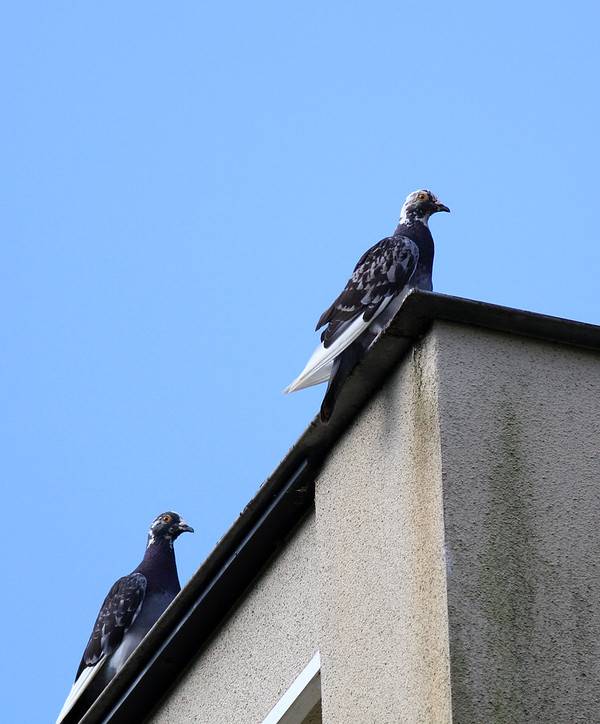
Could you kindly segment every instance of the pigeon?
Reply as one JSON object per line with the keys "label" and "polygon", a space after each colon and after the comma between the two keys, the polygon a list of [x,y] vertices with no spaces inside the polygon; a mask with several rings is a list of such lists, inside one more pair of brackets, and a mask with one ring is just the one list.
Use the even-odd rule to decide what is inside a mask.
{"label": "pigeon", "polygon": [[441,203],[431,191],[422,188],[410,194],[403,205],[398,225],[393,235],[383,239],[368,250],[358,262],[345,288],[328,309],[320,317],[315,330],[327,325],[321,335],[321,343],[309,360],[304,370],[283,392],[287,393],[327,381],[328,387],[320,411],[320,419],[326,425],[330,420],[341,388],[371,344],[399,308],[409,291],[414,288],[431,291],[434,245],[428,222],[430,215],[440,211],[450,212],[449,208]]}
{"label": "pigeon", "polygon": [[180,588],[173,547],[174,540],[183,532],[193,532],[193,528],[186,524],[176,512],[168,511],[158,516],[150,527],[145,554],[140,564],[132,573],[117,580],[110,590],[102,605],[78,669],[73,687],[57,719],[57,724],[61,722],[94,678],[95,697],[107,685],[178,593]]}

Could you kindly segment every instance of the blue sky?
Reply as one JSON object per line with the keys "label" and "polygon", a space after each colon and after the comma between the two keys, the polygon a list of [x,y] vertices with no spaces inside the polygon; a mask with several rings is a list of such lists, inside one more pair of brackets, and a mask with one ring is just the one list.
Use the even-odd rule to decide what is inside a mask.
{"label": "blue sky", "polygon": [[149,524],[162,510],[176,509],[197,531],[176,543],[181,580],[189,578],[318,410],[324,387],[281,395],[316,346],[315,321],[343,287],[361,253],[394,230],[405,195],[420,187],[430,188],[453,212],[431,219],[436,245],[434,287],[442,292],[600,324],[598,209],[600,197],[599,5],[593,2],[415,3],[301,2],[9,2],[0,7],[1,123],[1,394],[2,501],[5,518],[1,631],[0,695],[6,721],[51,722],[67,694],[100,604],[113,581],[138,565]]}

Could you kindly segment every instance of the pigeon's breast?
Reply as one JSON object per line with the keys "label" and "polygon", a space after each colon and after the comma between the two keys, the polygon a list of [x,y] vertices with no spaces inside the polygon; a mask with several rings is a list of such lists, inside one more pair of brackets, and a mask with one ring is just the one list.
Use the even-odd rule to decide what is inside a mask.
{"label": "pigeon's breast", "polygon": [[431,270],[427,268],[423,265],[419,264],[416,269],[410,280],[410,287],[432,292],[433,288]]}
{"label": "pigeon's breast", "polygon": [[136,619],[131,627],[124,636],[121,644],[114,653],[108,663],[113,676],[119,670],[171,602],[174,597],[171,593],[162,592],[147,597]]}

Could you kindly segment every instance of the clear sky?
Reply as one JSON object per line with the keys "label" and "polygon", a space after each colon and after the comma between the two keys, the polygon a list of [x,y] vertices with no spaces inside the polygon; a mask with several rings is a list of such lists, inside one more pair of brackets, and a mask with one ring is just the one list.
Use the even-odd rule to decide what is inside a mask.
{"label": "clear sky", "polygon": [[284,396],[281,391],[300,371],[316,344],[315,321],[343,287],[362,252],[394,229],[405,196],[416,188],[428,187],[453,211],[430,222],[436,242],[434,285],[436,291],[600,324],[599,245],[600,167],[600,5],[596,2],[351,2],[313,1],[199,2],[51,2],[8,0],[0,6],[1,120],[1,421],[3,530],[0,695],[4,722],[53,722],[68,692],[101,602],[115,578],[130,572],[142,557],[149,523],[162,510],[176,509],[197,531],[176,543],[181,582],[189,578],[319,409],[323,386]]}

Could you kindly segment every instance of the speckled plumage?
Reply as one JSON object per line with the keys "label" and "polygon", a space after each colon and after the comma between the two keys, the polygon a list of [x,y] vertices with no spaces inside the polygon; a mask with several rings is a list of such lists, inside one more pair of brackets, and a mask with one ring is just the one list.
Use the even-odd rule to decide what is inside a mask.
{"label": "speckled plumage", "polygon": [[377,335],[398,309],[409,290],[415,287],[431,291],[434,250],[433,238],[428,227],[428,218],[438,211],[450,211],[429,190],[418,190],[408,196],[403,206],[399,223],[393,235],[383,239],[372,247],[362,256],[344,290],[320,318],[316,330],[327,325],[321,335],[321,343],[300,375],[284,392],[289,392],[329,380],[329,384],[321,410],[321,420],[326,423],[331,417],[339,391],[347,378]]}

